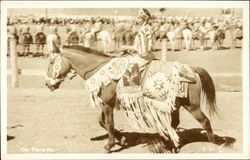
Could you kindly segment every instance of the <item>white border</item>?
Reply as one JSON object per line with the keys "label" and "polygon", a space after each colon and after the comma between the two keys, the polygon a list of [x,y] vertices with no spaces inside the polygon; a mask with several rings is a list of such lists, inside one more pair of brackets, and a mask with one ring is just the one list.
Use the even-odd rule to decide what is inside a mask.
{"label": "white border", "polygon": [[[244,159],[250,158],[249,155],[249,67],[249,5],[249,1],[167,1],[117,1],[87,1],[83,2],[75,1],[1,1],[1,72],[1,131],[2,133],[1,140],[2,157],[4,160],[9,159],[16,159],[20,160],[25,159],[74,159],[120,159],[118,158],[127,159],[167,159],[202,159],[200,158],[209,159],[235,159],[239,158]],[[128,7],[133,8],[139,8],[137,6],[151,8],[157,7],[180,8],[228,8],[243,8],[244,26],[244,31],[243,52],[242,57],[243,91],[243,136],[243,154],[170,154],[7,154],[7,142],[6,138],[7,132],[6,127],[7,129],[7,85],[6,81],[7,77],[7,63],[5,54],[7,50],[6,45],[7,28],[6,26],[7,8],[124,8]]]}

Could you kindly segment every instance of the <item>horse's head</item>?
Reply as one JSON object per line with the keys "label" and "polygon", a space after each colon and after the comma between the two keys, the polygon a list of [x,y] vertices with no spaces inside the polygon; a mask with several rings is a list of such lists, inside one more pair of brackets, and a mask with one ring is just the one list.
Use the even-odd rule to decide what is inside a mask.
{"label": "horse's head", "polygon": [[50,62],[48,68],[46,79],[46,81],[45,85],[52,91],[59,88],[60,84],[64,81],[64,79],[69,72],[71,68],[68,59],[64,58],[61,53],[52,53],[50,56]]}

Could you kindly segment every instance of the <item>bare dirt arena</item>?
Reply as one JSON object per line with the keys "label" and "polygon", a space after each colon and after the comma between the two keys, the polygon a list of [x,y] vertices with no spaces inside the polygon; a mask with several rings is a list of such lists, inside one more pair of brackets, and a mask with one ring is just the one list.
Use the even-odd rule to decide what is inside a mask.
{"label": "bare dirt arena", "polygon": [[[8,153],[105,153],[103,147],[107,142],[107,138],[106,131],[99,126],[97,119],[100,113],[100,108],[91,108],[88,93],[84,85],[84,81],[79,77],[63,82],[60,88],[52,93],[45,86],[45,77],[39,76],[21,75],[19,78],[20,87],[17,89],[12,89],[8,83],[7,93],[7,111],[8,136],[13,136],[8,142]],[[179,109],[181,113],[180,118],[179,135],[183,144],[180,149],[180,153],[241,153],[243,149],[242,109],[243,105],[242,100],[242,79],[241,72],[242,68],[241,57],[243,53],[241,49],[230,49],[214,51],[209,50],[205,51],[197,51],[168,53],[168,61],[181,60],[190,65],[203,67],[209,72],[213,79],[215,84],[217,96],[217,103],[222,117],[212,119],[211,123],[219,145],[209,143],[201,126],[190,114],[183,109]],[[119,110],[114,112],[115,118],[115,128],[121,130],[121,134],[126,138],[128,143],[125,148],[117,145],[112,149],[113,153],[152,153],[152,139],[156,138],[160,139],[156,133],[152,132],[144,133],[132,128],[129,124],[123,111]],[[30,69],[41,69],[46,70],[49,60],[46,58],[18,58],[19,68]],[[229,143],[234,142],[231,146],[225,147],[225,142]],[[9,83],[11,78],[8,76]]]}

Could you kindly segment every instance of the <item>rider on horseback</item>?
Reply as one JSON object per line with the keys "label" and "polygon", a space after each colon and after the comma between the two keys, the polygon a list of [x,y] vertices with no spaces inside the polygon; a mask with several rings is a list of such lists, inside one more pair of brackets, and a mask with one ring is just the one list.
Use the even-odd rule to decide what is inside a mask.
{"label": "rider on horseback", "polygon": [[153,33],[152,28],[149,24],[149,20],[151,19],[151,16],[148,10],[141,8],[138,13],[138,18],[137,16],[140,26],[141,24],[141,27],[138,32],[135,38],[134,43],[134,47],[138,54],[134,59],[136,59],[139,64],[140,68],[150,61],[154,59],[154,55],[151,51],[151,47],[152,47],[150,43],[152,43],[152,35]]}
{"label": "rider on horseback", "polygon": [[95,23],[94,22],[94,26],[93,30],[94,36],[96,40],[98,39],[97,36],[97,34],[101,31],[103,27],[102,24],[102,20],[101,19],[97,19]]}
{"label": "rider on horseback", "polygon": [[[153,53],[151,52],[152,46],[153,31],[152,27],[149,23],[149,20],[152,18],[148,10],[143,8],[138,11],[137,22],[140,26],[141,26],[136,35],[134,40],[134,44],[133,47],[124,46],[121,50],[122,51],[132,52],[132,53],[136,52],[137,54],[129,57],[129,61],[131,65],[138,65],[138,66],[141,72],[143,70],[146,64],[147,64],[155,58]],[[129,67],[128,70],[130,70]]]}
{"label": "rider on horseback", "polygon": [[53,57],[55,53],[56,54],[60,53],[61,41],[59,34],[57,32],[57,26],[53,26],[50,28],[50,32],[47,37],[46,42],[47,42],[48,54],[51,56],[49,57]]}

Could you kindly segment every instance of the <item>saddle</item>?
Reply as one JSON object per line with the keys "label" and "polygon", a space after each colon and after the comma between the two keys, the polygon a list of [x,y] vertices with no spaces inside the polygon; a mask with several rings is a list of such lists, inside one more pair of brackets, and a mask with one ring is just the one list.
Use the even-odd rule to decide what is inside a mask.
{"label": "saddle", "polygon": [[[158,95],[157,90],[167,90],[167,86],[172,85],[172,83],[176,83],[177,92],[176,96],[181,97],[187,97],[188,86],[187,88],[188,83],[194,83],[196,82],[195,78],[195,74],[188,65],[183,64],[178,62],[163,62],[159,60],[155,60],[150,62],[150,63],[145,65],[145,69],[141,70],[140,69],[139,65],[135,63],[129,64],[127,69],[124,74],[122,80],[122,92],[128,92],[134,94],[132,93],[133,91],[136,95],[136,92],[143,92],[147,97],[156,98],[159,100],[162,100],[159,95],[158,97],[153,95]],[[175,75],[177,78],[173,81]],[[151,93],[146,93],[150,90]],[[154,94],[152,93],[155,92]]]}
{"label": "saddle", "polygon": [[166,63],[158,60],[159,61],[151,61],[148,65],[147,63],[144,70],[140,72],[140,68],[138,64],[129,63],[128,67],[122,78],[118,83],[117,92],[117,97],[120,103],[120,107],[125,110],[129,122],[132,126],[136,128],[144,131],[148,128],[153,128],[158,131],[160,135],[164,137],[166,134],[170,136],[174,144],[178,146],[179,138],[174,129],[171,125],[172,113],[176,108],[176,97],[188,97],[188,83],[195,82],[195,79],[192,80],[183,76],[191,74],[193,79],[195,75],[193,73],[189,73],[190,67],[184,64],[177,62],[170,62]]}

